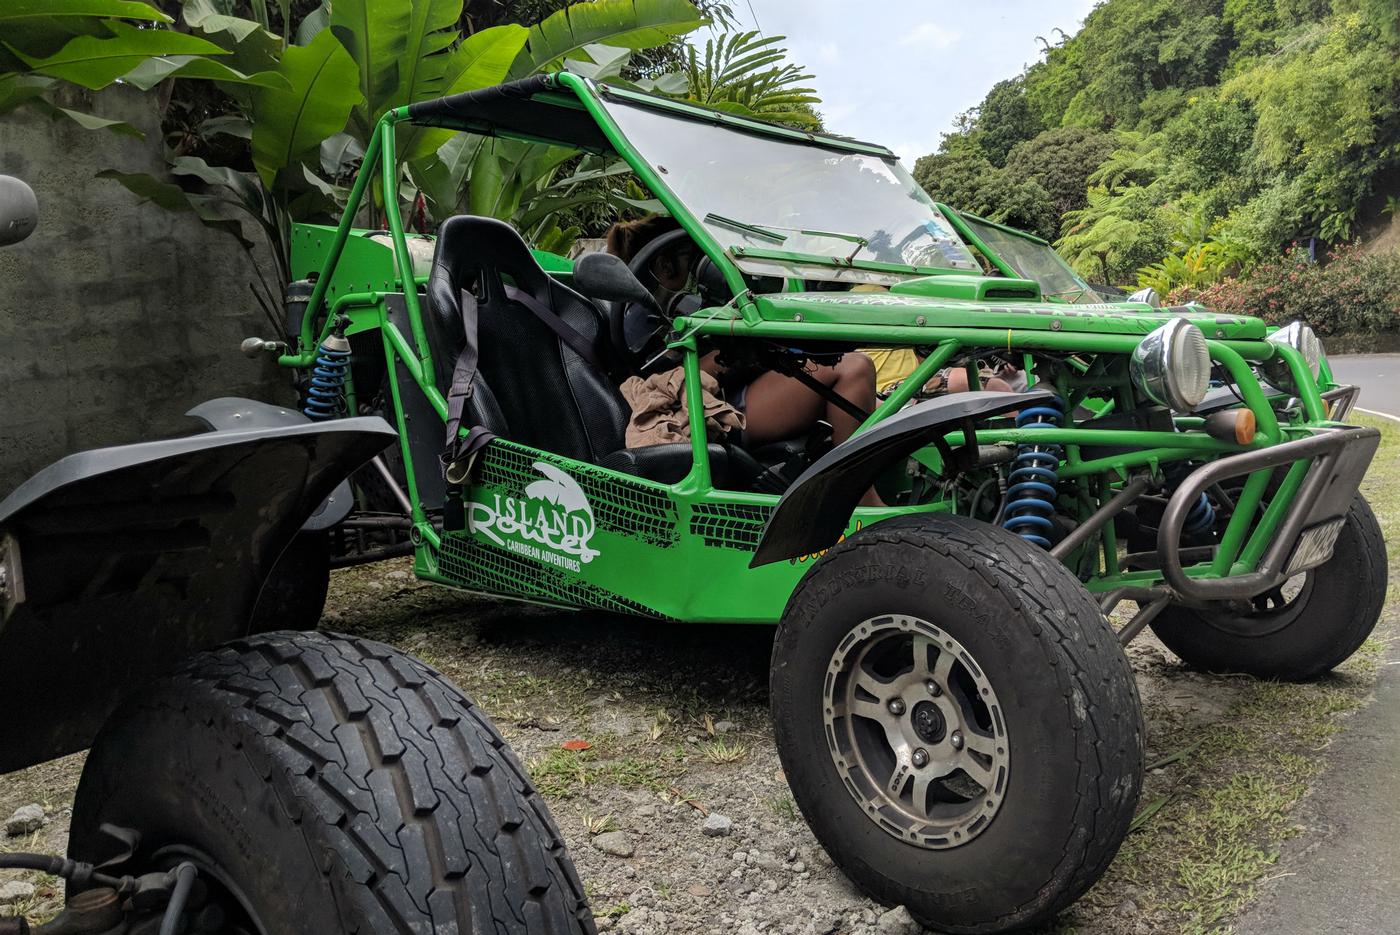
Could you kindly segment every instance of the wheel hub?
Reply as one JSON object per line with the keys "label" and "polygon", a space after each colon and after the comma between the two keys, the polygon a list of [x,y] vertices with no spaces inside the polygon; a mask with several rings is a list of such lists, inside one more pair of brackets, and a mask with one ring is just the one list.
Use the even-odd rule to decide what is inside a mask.
{"label": "wheel hub", "polygon": [[928,701],[922,701],[915,707],[912,718],[912,725],[915,732],[920,739],[928,743],[938,743],[943,740],[946,733],[946,720],[936,705]]}
{"label": "wheel hub", "polygon": [[869,819],[891,835],[923,848],[942,849],[966,844],[987,828],[1003,802],[1009,770],[1009,745],[1000,705],[984,670],[958,641],[927,620],[903,615],[886,615],[861,621],[833,653],[826,677],[823,702],[830,756],[846,787]]}

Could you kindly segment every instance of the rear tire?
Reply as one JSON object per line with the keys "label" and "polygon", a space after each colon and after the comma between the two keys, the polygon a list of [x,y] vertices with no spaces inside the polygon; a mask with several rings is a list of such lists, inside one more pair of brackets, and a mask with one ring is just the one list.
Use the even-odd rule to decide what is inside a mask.
{"label": "rear tire", "polygon": [[1352,502],[1330,560],[1309,572],[1297,595],[1280,607],[1245,613],[1224,610],[1202,610],[1178,606],[1166,608],[1150,625],[1164,645],[1190,666],[1209,671],[1240,672],[1263,678],[1300,681],[1323,675],[1351,656],[1375,628],[1384,605],[1388,584],[1388,568],[1385,544],[1375,514],[1359,493]]}
{"label": "rear tire", "polygon": [[[886,520],[860,531],[830,550],[801,582],[784,612],[773,651],[771,701],[780,757],[798,806],[835,863],[863,890],[886,905],[904,904],[921,923],[941,931],[979,933],[1008,931],[1044,921],[1075,900],[1104,873],[1128,830],[1142,783],[1143,733],[1139,700],[1130,666],[1096,604],[1062,565],[1005,530],[958,517],[923,514]],[[918,799],[924,769],[946,774]]]}
{"label": "rear tire", "polygon": [[253,637],[195,657],[184,668],[128,703],[105,725],[86,762],[74,808],[69,851],[75,858],[100,863],[120,851],[98,827],[105,822],[139,831],[141,844],[122,872],[144,872],[194,855],[204,881],[224,880],[218,888],[248,931],[279,933],[510,932],[567,935],[595,932],[577,875],[551,817],[506,744],[481,712],[449,682],[420,662],[379,643],[331,635],[282,632]]}

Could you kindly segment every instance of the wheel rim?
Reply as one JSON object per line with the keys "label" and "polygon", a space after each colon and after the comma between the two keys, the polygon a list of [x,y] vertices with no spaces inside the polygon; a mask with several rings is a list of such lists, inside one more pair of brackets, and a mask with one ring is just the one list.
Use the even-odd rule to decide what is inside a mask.
{"label": "wheel rim", "polygon": [[[169,870],[183,862],[189,862],[197,868],[199,880],[203,882],[205,895],[199,907],[191,907],[205,914],[203,918],[206,923],[215,923],[215,928],[197,927],[199,933],[212,932],[221,935],[267,935],[269,930],[261,923],[251,901],[223,867],[203,851],[186,845],[175,844],[163,847],[152,855],[152,863],[162,871]],[[206,914],[214,910],[216,915]]]}
{"label": "wheel rim", "polygon": [[824,683],[823,709],[830,756],[845,785],[870,820],[895,837],[926,849],[960,847],[985,831],[1000,808],[1007,788],[1010,750],[1000,703],[980,664],[956,639],[926,620],[906,615],[886,615],[868,619],[856,626],[833,652]]}
{"label": "wheel rim", "polygon": [[1273,588],[1249,599],[1247,605],[1233,611],[1219,610],[1207,610],[1204,615],[1207,621],[1219,630],[1238,636],[1267,636],[1292,624],[1309,604],[1315,582],[1315,571],[1309,570],[1285,581]]}

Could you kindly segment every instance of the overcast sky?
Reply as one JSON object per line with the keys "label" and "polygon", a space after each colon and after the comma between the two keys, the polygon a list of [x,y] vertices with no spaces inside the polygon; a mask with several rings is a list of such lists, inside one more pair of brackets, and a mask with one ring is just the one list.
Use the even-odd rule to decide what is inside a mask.
{"label": "overcast sky", "polygon": [[785,35],[793,61],[813,72],[828,130],[882,144],[897,152],[911,171],[914,159],[937,149],[942,134],[952,128],[955,115],[977,105],[995,82],[1015,75],[1039,57],[1038,35],[1055,42],[1055,27],[1073,35],[1096,0],[747,0],[730,0],[737,16],[745,26],[756,20],[763,33]]}

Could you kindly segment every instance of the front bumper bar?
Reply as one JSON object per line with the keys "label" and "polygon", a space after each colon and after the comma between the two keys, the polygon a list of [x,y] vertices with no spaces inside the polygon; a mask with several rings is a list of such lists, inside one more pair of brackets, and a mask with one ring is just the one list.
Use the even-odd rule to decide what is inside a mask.
{"label": "front bumper bar", "polygon": [[[1290,576],[1326,561],[1351,503],[1381,440],[1378,429],[1349,426],[1319,429],[1312,436],[1222,458],[1192,472],[1170,497],[1157,535],[1162,575],[1178,599],[1195,602],[1251,598],[1280,584]],[[1205,489],[1228,479],[1301,460],[1312,462],[1270,546],[1253,571],[1221,578],[1194,578],[1187,575],[1182,562],[1181,540],[1186,517]]]}

